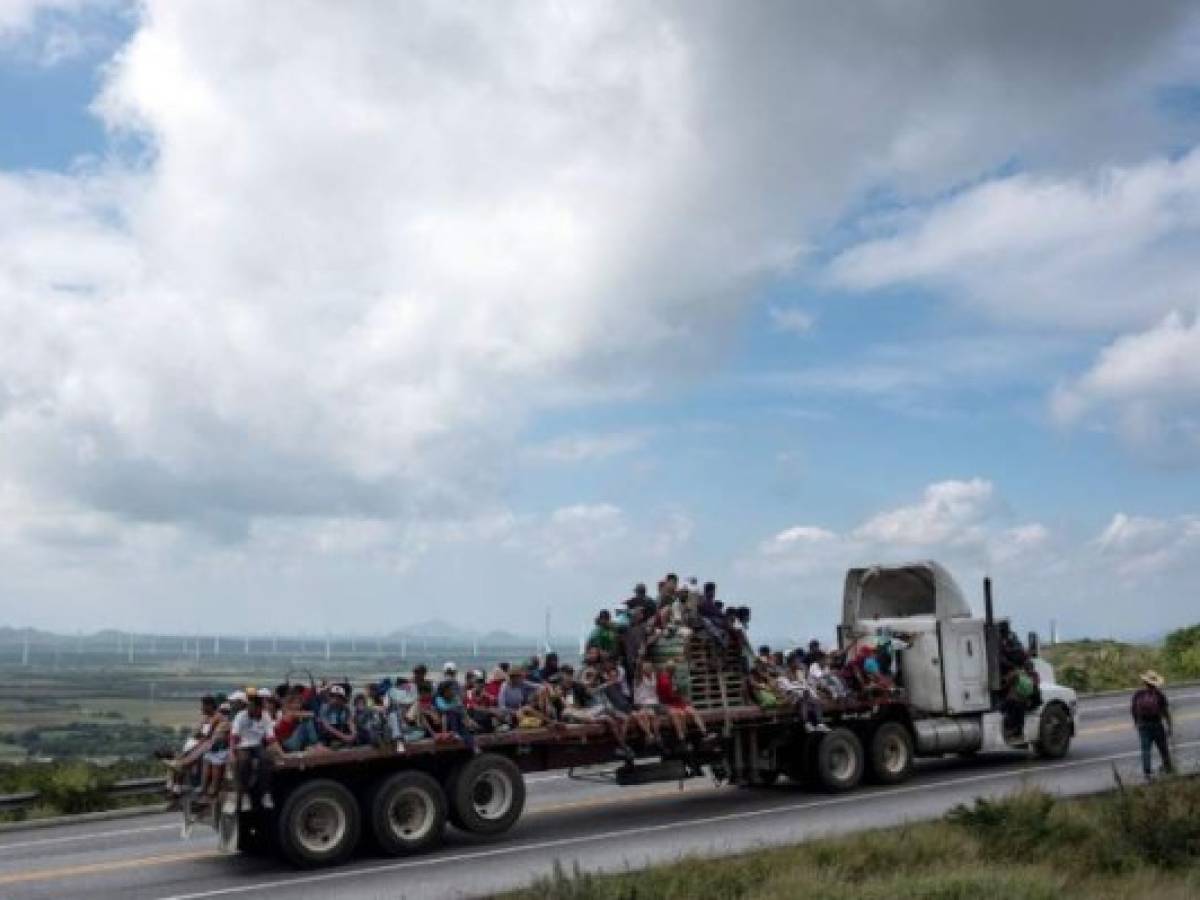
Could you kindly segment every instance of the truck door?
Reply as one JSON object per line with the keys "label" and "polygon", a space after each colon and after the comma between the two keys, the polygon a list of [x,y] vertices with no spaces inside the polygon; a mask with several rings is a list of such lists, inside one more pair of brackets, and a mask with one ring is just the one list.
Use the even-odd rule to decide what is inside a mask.
{"label": "truck door", "polygon": [[942,631],[943,665],[945,680],[947,710],[948,714],[989,711],[991,705],[986,652],[985,626],[983,620],[967,619],[949,619],[938,623]]}

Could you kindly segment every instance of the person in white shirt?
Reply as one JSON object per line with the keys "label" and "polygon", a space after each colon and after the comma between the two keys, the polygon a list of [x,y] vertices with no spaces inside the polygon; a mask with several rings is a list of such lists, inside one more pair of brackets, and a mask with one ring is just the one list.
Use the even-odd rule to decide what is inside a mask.
{"label": "person in white shirt", "polygon": [[247,706],[234,717],[231,732],[231,746],[236,755],[239,786],[266,810],[274,807],[270,791],[272,768],[271,754],[267,751],[274,746],[274,721],[264,708],[264,701],[270,692],[265,689],[247,692]]}

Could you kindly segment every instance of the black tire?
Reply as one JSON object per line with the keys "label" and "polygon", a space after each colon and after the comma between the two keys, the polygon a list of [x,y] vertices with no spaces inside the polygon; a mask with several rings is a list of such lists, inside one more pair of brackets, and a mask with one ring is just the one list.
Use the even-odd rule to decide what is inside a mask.
{"label": "black tire", "polygon": [[485,753],[473,757],[453,772],[447,783],[450,821],[461,830],[478,835],[498,835],[510,829],[522,813],[526,797],[525,783],[517,766],[509,758],[493,753]]}
{"label": "black tire", "polygon": [[372,788],[370,799],[370,823],[373,836],[381,852],[394,856],[414,854],[431,848],[442,841],[447,814],[447,801],[441,786],[434,778],[422,772],[405,770],[382,780]]}
{"label": "black tire", "polygon": [[267,854],[273,849],[271,845],[271,833],[265,814],[257,815],[251,813],[243,812],[239,814],[237,838],[237,848],[239,852],[251,856],[262,856]]}
{"label": "black tire", "polygon": [[839,727],[821,737],[814,751],[813,772],[819,784],[827,791],[837,793],[852,790],[862,780],[865,764],[863,747],[858,737],[849,729]]}
{"label": "black tire", "polygon": [[896,784],[908,780],[913,774],[915,753],[913,738],[907,727],[900,722],[886,722],[877,727],[871,737],[869,751],[867,757],[867,773],[871,781],[878,784]]}
{"label": "black tire", "polygon": [[1035,745],[1035,751],[1040,757],[1050,759],[1060,759],[1066,756],[1069,751],[1072,738],[1073,725],[1070,714],[1063,704],[1053,701],[1042,710],[1039,726],[1039,738]]}
{"label": "black tire", "polygon": [[310,868],[337,864],[349,856],[358,844],[362,825],[359,805],[352,792],[338,782],[327,779],[318,779],[300,785],[285,801],[277,819],[277,842],[282,855],[296,867]]}

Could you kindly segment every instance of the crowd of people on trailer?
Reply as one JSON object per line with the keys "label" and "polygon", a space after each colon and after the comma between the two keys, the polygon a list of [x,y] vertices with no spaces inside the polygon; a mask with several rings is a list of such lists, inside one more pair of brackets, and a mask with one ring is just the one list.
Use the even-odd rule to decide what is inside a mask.
{"label": "crowd of people on trailer", "polygon": [[685,637],[699,630],[722,651],[736,650],[746,675],[746,696],[728,700],[800,713],[808,730],[828,730],[821,720],[824,706],[854,694],[891,691],[895,650],[904,646],[899,637],[883,634],[827,654],[816,640],[787,654],[763,645],[754,650],[748,641],[749,607],[723,605],[712,582],[682,581],[673,572],[661,581],[654,597],[640,583],[619,610],[601,610],[586,641],[579,667],[561,663],[553,651],[522,664],[500,662],[490,670],[459,671],[455,663],[446,661],[436,682],[425,665],[414,666],[411,675],[382,679],[356,690],[348,683],[285,684],[272,688],[247,688],[201,698],[202,718],[180,754],[171,761],[173,792],[182,793],[189,778],[201,796],[216,796],[228,765],[239,766],[239,784],[255,784],[264,805],[270,806],[270,760],[284,753],[320,754],[355,747],[381,747],[403,754],[417,740],[460,741],[470,751],[478,754],[477,734],[588,724],[606,726],[624,758],[633,759],[632,740],[649,752],[662,748],[691,751],[717,740],[689,700],[686,679],[677,678],[677,664],[669,659],[655,664],[654,644],[663,639]]}

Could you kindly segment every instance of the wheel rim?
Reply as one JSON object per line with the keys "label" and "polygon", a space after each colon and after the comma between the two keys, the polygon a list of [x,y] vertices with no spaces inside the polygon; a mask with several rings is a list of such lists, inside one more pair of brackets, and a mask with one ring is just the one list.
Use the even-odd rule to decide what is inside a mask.
{"label": "wheel rim", "polygon": [[475,813],[483,820],[494,820],[502,818],[510,809],[513,801],[513,790],[509,779],[494,771],[489,771],[481,774],[472,787],[472,803]]}
{"label": "wheel rim", "polygon": [[388,812],[389,825],[396,837],[406,841],[419,840],[426,836],[431,829],[436,816],[435,804],[426,792],[417,788],[407,788],[397,793],[391,802]]}
{"label": "wheel rim", "polygon": [[346,813],[340,804],[328,798],[313,798],[297,811],[295,835],[298,844],[306,851],[313,854],[324,854],[338,847],[346,835],[348,823]]}
{"label": "wheel rim", "polygon": [[831,747],[828,753],[828,770],[832,778],[837,781],[847,781],[853,776],[855,765],[854,755],[845,743],[839,741]]}
{"label": "wheel rim", "polygon": [[907,745],[898,735],[889,735],[883,740],[881,746],[882,765],[885,771],[891,774],[897,774],[904,771],[908,763]]}

